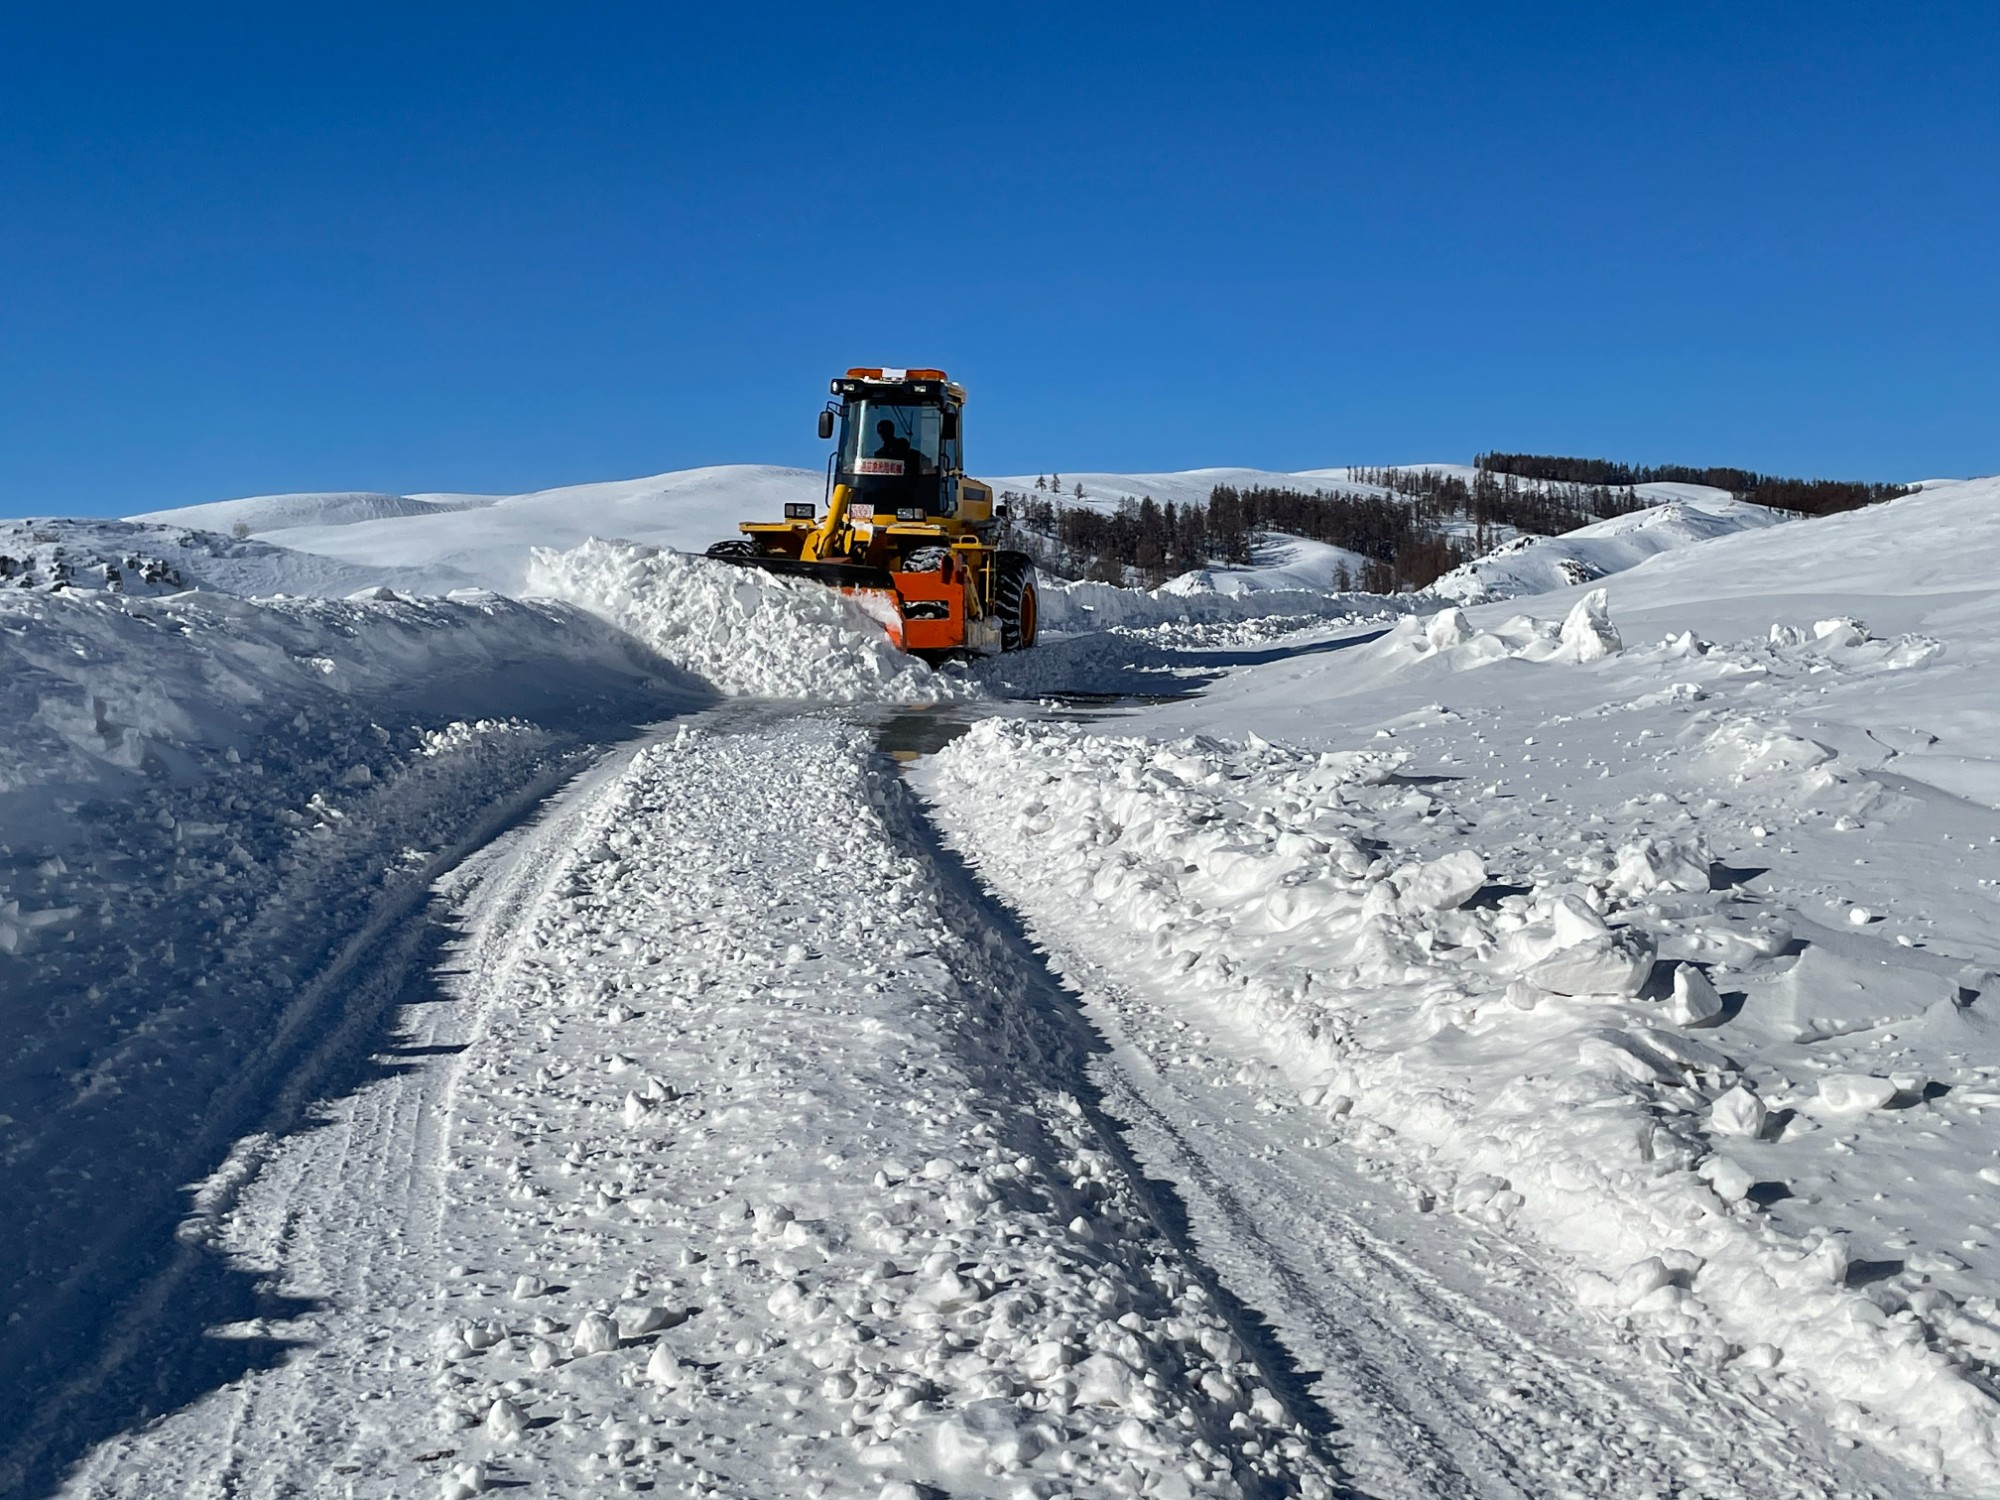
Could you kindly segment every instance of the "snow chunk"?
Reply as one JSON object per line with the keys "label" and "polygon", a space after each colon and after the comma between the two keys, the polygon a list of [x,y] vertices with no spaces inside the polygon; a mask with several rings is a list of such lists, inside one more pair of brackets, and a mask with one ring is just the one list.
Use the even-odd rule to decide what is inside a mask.
{"label": "snow chunk", "polygon": [[1610,621],[1607,590],[1600,588],[1589,592],[1572,608],[1560,631],[1560,659],[1584,663],[1600,660],[1623,651],[1622,640]]}
{"label": "snow chunk", "polygon": [[1685,962],[1675,967],[1672,996],[1668,1003],[1668,1014],[1679,1024],[1687,1026],[1704,1026],[1712,1024],[1722,1016],[1723,1004],[1713,984],[1703,971]]}
{"label": "snow chunk", "polygon": [[1458,850],[1439,859],[1399,870],[1394,877],[1404,907],[1411,910],[1449,910],[1459,907],[1485,884],[1488,874],[1480,856],[1472,850]]}
{"label": "snow chunk", "polygon": [[1621,848],[1611,880],[1615,888],[1630,895],[1644,895],[1660,890],[1683,892],[1704,892],[1710,889],[1710,858],[1707,848],[1697,839],[1666,840],[1644,839]]}
{"label": "snow chunk", "polygon": [[1044,1450],[1044,1440],[1015,1403],[1001,1398],[974,1401],[951,1416],[938,1429],[935,1441],[939,1465],[948,1472],[963,1471],[970,1477],[981,1473],[988,1463],[1011,1468],[1030,1462]]}
{"label": "snow chunk", "polygon": [[688,1384],[694,1373],[664,1342],[655,1345],[644,1372],[647,1380],[662,1387],[673,1388]]}
{"label": "snow chunk", "polygon": [[1703,741],[1699,758],[1711,772],[1733,775],[1739,781],[1780,774],[1797,774],[1830,760],[1834,753],[1823,745],[1742,714],[1728,718]]}
{"label": "snow chunk", "polygon": [[606,1352],[616,1349],[619,1344],[618,1328],[611,1318],[601,1313],[593,1312],[580,1319],[574,1331],[571,1342],[572,1353],[580,1356]]}
{"label": "snow chunk", "polygon": [[503,1397],[495,1400],[488,1411],[484,1424],[486,1435],[495,1442],[510,1443],[518,1440],[528,1430],[528,1419],[523,1411],[511,1401]]}
{"label": "snow chunk", "polygon": [[1820,1078],[1818,1094],[1819,1102],[1827,1109],[1842,1113],[1858,1113],[1879,1109],[1888,1104],[1898,1093],[1896,1085],[1889,1079],[1860,1074],[1832,1074]]}
{"label": "snow chunk", "polygon": [[1537,988],[1561,995],[1636,995],[1650,973],[1656,952],[1652,938],[1636,931],[1602,933],[1549,955],[1530,967],[1523,977]]}
{"label": "snow chunk", "polygon": [[1698,1171],[1723,1202],[1728,1203],[1742,1202],[1757,1180],[1749,1170],[1727,1157],[1716,1155],[1706,1158]]}
{"label": "snow chunk", "polygon": [[1125,1407],[1131,1403],[1135,1378],[1131,1368],[1116,1356],[1101,1352],[1093,1354],[1076,1366],[1073,1372],[1077,1387],[1076,1399],[1080,1404]]}
{"label": "snow chunk", "polygon": [[1433,650],[1438,650],[1464,644],[1473,637],[1474,631],[1462,609],[1451,608],[1429,618],[1424,625],[1427,642]]}
{"label": "snow chunk", "polygon": [[1618,1278],[1617,1288],[1619,1300],[1629,1307],[1639,1302],[1656,1291],[1673,1283],[1674,1274],[1659,1256],[1648,1256],[1634,1263]]}
{"label": "snow chunk", "polygon": [[1711,1128],[1728,1135],[1755,1138],[1763,1131],[1767,1117],[1767,1107],[1756,1094],[1739,1084],[1718,1097],[1710,1106],[1709,1117]]}

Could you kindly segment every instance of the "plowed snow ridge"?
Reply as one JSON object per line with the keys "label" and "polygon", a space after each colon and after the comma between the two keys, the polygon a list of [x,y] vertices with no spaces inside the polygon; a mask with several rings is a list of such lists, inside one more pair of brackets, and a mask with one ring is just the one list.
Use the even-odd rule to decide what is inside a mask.
{"label": "plowed snow ridge", "polygon": [[594,539],[565,553],[536,549],[530,571],[530,588],[580,605],[630,633],[667,659],[731,695],[835,701],[933,702],[977,695],[970,685],[938,673],[892,646],[881,625],[855,600],[828,588],[645,545]]}

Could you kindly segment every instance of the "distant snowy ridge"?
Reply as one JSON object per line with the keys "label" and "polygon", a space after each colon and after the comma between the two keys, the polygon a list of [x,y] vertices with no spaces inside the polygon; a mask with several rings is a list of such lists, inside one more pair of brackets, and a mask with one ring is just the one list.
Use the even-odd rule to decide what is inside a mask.
{"label": "distant snowy ridge", "polygon": [[[739,520],[777,518],[787,502],[819,502],[825,494],[825,472],[764,465],[720,465],[506,496],[439,494],[383,495],[352,492],[256,497],[144,514],[136,519],[229,532],[240,523],[269,543],[378,570],[403,569],[398,589],[420,576],[429,592],[474,585],[512,594],[525,589],[530,549],[574,547],[589,537],[614,536],[694,554],[735,532]],[[1091,472],[1062,475],[1061,503],[1107,510],[1148,495],[1161,503],[1206,504],[1216,485],[1338,491],[1384,496],[1391,491],[1353,479],[1354,469],[1332,468],[1290,472],[1242,468],[1212,468],[1158,474]],[[1688,507],[1681,530],[1662,524],[1622,548],[1600,538],[1576,555],[1598,577],[1664,546],[1696,541],[1727,526],[1764,524],[1774,513],[1732,501],[1725,492],[1684,485],[1638,486],[1640,498]],[[1180,589],[1227,592],[1332,588],[1338,566],[1358,567],[1355,556],[1310,540],[1274,537],[1255,567],[1204,569]],[[1570,581],[1560,564],[1567,554],[1535,552],[1533,560],[1490,573],[1489,593],[1524,593]],[[996,489],[1034,494],[1035,475],[989,479]],[[1404,465],[1464,479],[1475,472],[1467,465]]]}
{"label": "distant snowy ridge", "polygon": [[1149,591],[1093,581],[1069,581],[1042,577],[1038,584],[1044,626],[1054,631],[1073,632],[1119,628],[1145,628],[1166,624],[1202,625],[1277,618],[1297,621],[1300,625],[1414,611],[1438,601],[1416,595],[1388,596],[1281,587],[1224,592],[1167,586]]}
{"label": "distant snowy ridge", "polygon": [[0,590],[99,590],[131,596],[171,594],[188,589],[212,590],[246,596],[343,596],[369,587],[389,586],[408,593],[438,592],[427,573],[389,565],[353,565],[327,557],[179,524],[52,518],[0,523]]}
{"label": "distant snowy ridge", "polygon": [[340,525],[397,517],[425,515],[492,504],[496,497],[448,496],[422,497],[373,492],[306,492],[229,500],[132,515],[127,520],[188,526],[240,535],[253,535],[288,527]]}
{"label": "distant snowy ridge", "polygon": [[1464,605],[1537,594],[1593,581],[1633,567],[1650,556],[1742,531],[1765,529],[1791,519],[1784,511],[1726,498],[1670,499],[1648,509],[1603,520],[1557,537],[1522,536],[1444,575],[1430,586],[1431,592]]}
{"label": "distant snowy ridge", "polygon": [[434,493],[388,496],[342,493],[249,498],[150,514],[145,519],[183,522],[226,532],[243,523],[269,543],[371,569],[397,568],[423,578],[430,593],[474,585],[513,595],[525,591],[532,549],[573,547],[592,537],[613,536],[694,553],[735,532],[738,520],[780,518],[785,503],[821,499],[824,473],[764,465],[725,465],[501,496]]}

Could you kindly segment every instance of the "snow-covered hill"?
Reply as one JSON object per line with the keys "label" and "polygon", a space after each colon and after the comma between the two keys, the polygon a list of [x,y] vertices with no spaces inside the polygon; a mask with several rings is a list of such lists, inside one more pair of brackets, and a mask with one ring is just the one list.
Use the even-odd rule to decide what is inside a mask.
{"label": "snow-covered hill", "polygon": [[724,465],[619,481],[575,485],[511,496],[429,495],[412,496],[294,495],[233,500],[133,518],[228,531],[240,522],[261,540],[299,552],[332,558],[362,570],[396,569],[403,578],[420,575],[434,592],[475,585],[514,595],[524,590],[534,548],[566,549],[596,535],[700,553],[712,541],[734,535],[739,520],[781,517],[786,501],[819,501],[825,484],[822,472],[757,465]]}
{"label": "snow-covered hill", "polygon": [[250,536],[290,527],[343,525],[388,518],[429,515],[442,511],[485,507],[502,497],[493,496],[411,496],[374,492],[308,492],[226,500],[134,515],[128,520],[168,524]]}

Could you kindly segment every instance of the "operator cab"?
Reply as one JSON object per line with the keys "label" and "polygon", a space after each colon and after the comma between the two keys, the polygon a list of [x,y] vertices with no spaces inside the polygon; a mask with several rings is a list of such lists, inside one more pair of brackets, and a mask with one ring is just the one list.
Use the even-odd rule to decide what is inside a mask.
{"label": "operator cab", "polygon": [[965,391],[936,370],[856,369],[831,381],[831,391],[841,404],[822,413],[822,436],[830,436],[837,419],[839,436],[831,482],[848,486],[853,502],[883,520],[918,521],[934,516],[953,516],[959,513],[963,478],[960,430]]}

